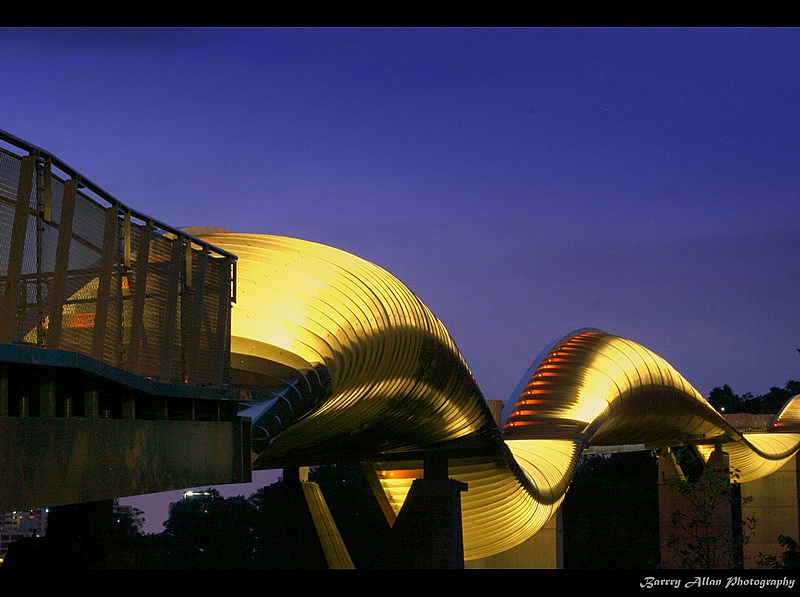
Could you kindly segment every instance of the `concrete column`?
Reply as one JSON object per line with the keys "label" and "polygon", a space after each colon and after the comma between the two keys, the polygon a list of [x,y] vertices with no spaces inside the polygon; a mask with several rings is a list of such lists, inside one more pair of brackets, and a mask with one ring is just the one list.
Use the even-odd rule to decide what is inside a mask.
{"label": "concrete column", "polygon": [[[731,498],[731,491],[725,486],[730,482],[729,455],[717,446],[710,456],[699,480],[693,483],[688,483],[672,452],[664,451],[659,456],[659,514],[661,567],[670,569],[685,568],[734,568],[735,558]],[[690,527],[689,522],[693,517],[701,521],[698,526]]]}
{"label": "concrete column", "polygon": [[[732,495],[729,454],[724,452],[718,444],[705,465],[712,476],[708,479],[708,485],[702,488],[710,499],[718,498],[719,502],[709,517],[709,535],[717,538],[717,568],[728,569],[737,567],[736,563],[740,558],[737,552],[741,549],[735,545],[735,534],[732,510]],[[727,486],[727,491],[722,489]],[[713,484],[718,484],[715,488]]]}
{"label": "concrete column", "polygon": [[39,416],[44,417],[56,417],[56,382],[52,380],[48,380],[39,386]]}
{"label": "concrete column", "polygon": [[796,540],[800,535],[800,471],[797,465],[798,458],[796,454],[776,472],[751,482],[743,483],[741,487],[742,498],[751,498],[747,503],[742,505],[742,519],[755,518],[756,522],[752,535],[745,544],[743,550],[744,564],[746,568],[758,568],[759,553],[780,558],[786,549],[778,541],[779,535],[786,535]]}
{"label": "concrete column", "polygon": [[680,558],[670,546],[670,540],[676,532],[675,525],[672,520],[673,512],[687,512],[691,506],[688,499],[675,490],[672,486],[675,481],[685,481],[685,476],[673,453],[666,448],[658,454],[658,485],[660,550],[661,568],[672,569],[682,568]]}
{"label": "concrete column", "polygon": [[423,478],[414,481],[393,527],[391,551],[388,555],[387,567],[416,569],[423,568],[464,568],[462,516],[460,494],[467,489],[467,485],[447,477],[447,459],[433,458],[425,460]]}
{"label": "concrete column", "polygon": [[264,556],[263,567],[271,569],[327,569],[327,562],[303,491],[301,475],[304,471],[295,467],[284,468],[283,481],[263,488],[264,526]]}

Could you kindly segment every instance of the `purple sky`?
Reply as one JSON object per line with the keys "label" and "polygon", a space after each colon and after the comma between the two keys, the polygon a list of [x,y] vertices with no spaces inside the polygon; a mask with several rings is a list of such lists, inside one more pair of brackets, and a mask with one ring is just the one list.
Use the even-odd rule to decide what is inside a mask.
{"label": "purple sky", "polygon": [[[799,28],[449,28],[280,28],[0,29],[0,128],[49,151],[127,205],[172,226],[215,225],[236,231],[294,236],[339,247],[382,266],[408,285],[445,324],[488,398],[507,400],[536,355],[556,338],[580,327],[593,327],[637,341],[665,358],[704,395],[726,383],[737,393],[759,395],[800,376],[800,44]],[[172,493],[146,509],[149,532],[160,531]],[[225,493],[248,496],[254,488],[231,486]]]}

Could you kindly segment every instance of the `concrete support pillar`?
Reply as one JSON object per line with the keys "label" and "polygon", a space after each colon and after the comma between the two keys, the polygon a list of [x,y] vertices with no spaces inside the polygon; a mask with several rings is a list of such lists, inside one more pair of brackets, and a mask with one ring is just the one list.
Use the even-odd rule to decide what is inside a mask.
{"label": "concrete support pillar", "polygon": [[44,417],[55,417],[57,404],[56,397],[56,382],[52,380],[48,380],[40,385],[39,390],[39,416]]}
{"label": "concrete support pillar", "polygon": [[702,489],[709,500],[717,500],[716,506],[709,516],[709,535],[716,538],[716,567],[724,569],[738,568],[737,562],[741,561],[741,548],[736,541],[737,530],[734,525],[732,506],[732,492],[729,454],[724,452],[718,444],[706,463],[706,468],[709,473],[706,484]]}
{"label": "concrete support pillar", "polygon": [[729,455],[717,445],[705,465],[703,472],[698,480],[690,483],[685,477],[673,453],[666,450],[659,455],[659,514],[661,567],[669,569],[686,568],[735,568],[736,557],[730,486]]}
{"label": "concrete support pillar", "polygon": [[688,499],[673,488],[673,483],[685,481],[685,476],[673,453],[666,448],[658,455],[658,485],[660,550],[661,568],[671,569],[682,568],[680,558],[670,546],[670,542],[676,531],[672,518],[675,512],[687,512],[691,506]]}
{"label": "concrete support pillar", "polygon": [[307,470],[298,468],[284,468],[283,481],[263,488],[264,532],[264,567],[274,569],[323,569],[328,567],[308,505],[305,499],[302,485],[303,477],[307,475]]}
{"label": "concrete support pillar", "polygon": [[388,555],[387,567],[415,569],[423,568],[432,569],[464,568],[462,516],[460,494],[467,489],[467,484],[448,478],[447,460],[442,458],[425,459],[423,478],[415,480],[412,485],[392,530],[391,551]]}
{"label": "concrete support pillar", "polygon": [[100,418],[100,397],[98,389],[91,389],[86,391],[84,397],[84,416],[87,418],[91,418],[95,419]]}
{"label": "concrete support pillar", "polygon": [[779,535],[785,535],[796,540],[800,535],[800,470],[798,466],[797,454],[787,462],[777,471],[765,477],[741,485],[742,497],[752,498],[742,506],[742,519],[755,518],[756,522],[753,532],[744,546],[743,553],[745,568],[758,568],[759,554],[769,555],[780,559],[786,550],[779,542]]}

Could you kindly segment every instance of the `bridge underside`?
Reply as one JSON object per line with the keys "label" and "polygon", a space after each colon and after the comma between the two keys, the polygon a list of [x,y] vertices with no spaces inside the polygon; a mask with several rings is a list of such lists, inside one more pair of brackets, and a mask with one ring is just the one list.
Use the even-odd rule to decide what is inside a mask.
{"label": "bridge underside", "polygon": [[76,354],[5,345],[0,351],[0,512],[57,506],[174,490],[202,485],[250,482],[251,478],[250,454],[251,432],[249,420],[238,416],[240,393],[209,388],[153,382]]}

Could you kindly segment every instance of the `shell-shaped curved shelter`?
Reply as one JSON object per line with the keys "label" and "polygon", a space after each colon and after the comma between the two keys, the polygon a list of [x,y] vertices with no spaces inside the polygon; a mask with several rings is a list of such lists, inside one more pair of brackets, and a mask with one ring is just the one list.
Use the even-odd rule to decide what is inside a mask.
{"label": "shell-shaped curved shelter", "polygon": [[262,395],[243,410],[261,434],[254,442],[254,468],[313,465],[344,461],[362,462],[373,475],[389,516],[398,512],[413,480],[422,476],[423,460],[431,455],[446,456],[449,476],[468,485],[461,500],[465,561],[503,552],[527,540],[544,526],[564,499],[583,451],[632,445],[643,449],[696,444],[703,455],[716,444],[724,444],[744,482],[775,471],[800,448],[800,417],[796,395],[778,415],[768,431],[756,434],[742,433],[730,426],[679,373],[662,358],[635,342],[594,329],[578,329],[549,346],[533,363],[505,408],[503,428],[494,418],[468,366],[442,322],[403,283],[379,266],[339,249],[309,241],[281,236],[236,233],[212,229],[185,229],[200,238],[237,256],[236,300],[231,313],[231,365],[233,381]]}

